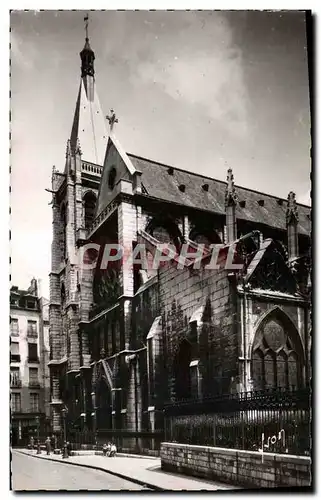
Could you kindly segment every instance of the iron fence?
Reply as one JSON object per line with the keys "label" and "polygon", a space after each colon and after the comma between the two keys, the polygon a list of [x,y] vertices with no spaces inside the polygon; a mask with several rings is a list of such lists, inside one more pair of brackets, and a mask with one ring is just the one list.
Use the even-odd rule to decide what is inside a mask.
{"label": "iron fence", "polygon": [[265,452],[286,453],[300,455],[309,455],[311,447],[311,427],[310,394],[308,390],[294,391],[287,391],[275,390],[256,393],[243,393],[236,395],[229,395],[218,398],[204,398],[200,400],[175,402],[177,403],[165,405],[165,441],[249,450],[258,450],[264,448]]}
{"label": "iron fence", "polygon": [[96,445],[96,434],[92,431],[87,430],[79,431],[72,431],[68,430],[67,435],[67,441],[69,441],[71,445],[71,450],[79,450],[85,448],[89,449],[94,449]]}

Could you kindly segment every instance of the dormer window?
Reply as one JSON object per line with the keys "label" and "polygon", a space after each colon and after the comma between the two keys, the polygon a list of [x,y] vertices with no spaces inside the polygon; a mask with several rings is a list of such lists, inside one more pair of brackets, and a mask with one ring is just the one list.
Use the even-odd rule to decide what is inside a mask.
{"label": "dormer window", "polygon": [[185,192],[185,186],[186,185],[182,184],[180,186],[179,184],[179,189],[181,192]]}
{"label": "dormer window", "polygon": [[245,200],[241,200],[239,203],[239,204],[241,208],[245,208],[246,202]]}
{"label": "dormer window", "polygon": [[116,175],[116,168],[114,167],[112,167],[109,174],[108,181],[108,185],[110,190],[113,190],[115,185]]}
{"label": "dormer window", "polygon": [[208,192],[209,188],[209,184],[206,183],[202,185],[202,189],[207,192]]}
{"label": "dormer window", "polygon": [[264,201],[265,200],[262,199],[258,200],[258,202],[259,206],[263,207],[264,205]]}
{"label": "dormer window", "polygon": [[168,169],[168,173],[169,175],[173,175],[174,174],[174,170],[173,167],[169,167]]}
{"label": "dormer window", "polygon": [[283,204],[283,199],[278,199],[277,201],[278,205],[282,206]]}

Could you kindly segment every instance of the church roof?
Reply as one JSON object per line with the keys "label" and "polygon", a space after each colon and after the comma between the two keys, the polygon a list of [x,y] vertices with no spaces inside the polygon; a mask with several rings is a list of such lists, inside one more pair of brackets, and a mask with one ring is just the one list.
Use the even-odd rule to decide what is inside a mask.
{"label": "church roof", "polygon": [[[225,194],[227,183],[222,181],[166,165],[128,153],[129,158],[136,169],[142,173],[141,179],[145,195],[157,199],[219,214],[225,214]],[[282,230],[286,230],[286,218],[287,200],[235,185],[238,200],[236,211],[237,218],[267,225]],[[297,203],[299,217],[298,224],[299,234],[310,235],[311,225],[310,216],[311,208]]]}
{"label": "church roof", "polygon": [[[76,150],[76,143],[78,137],[82,156],[82,160],[102,166],[104,164],[104,160],[108,137],[105,120],[99,101],[94,82],[88,82],[88,87],[87,92],[85,86],[84,80],[82,77],[80,84],[74,117],[70,141],[72,150]],[[89,88],[91,83],[91,88]]]}

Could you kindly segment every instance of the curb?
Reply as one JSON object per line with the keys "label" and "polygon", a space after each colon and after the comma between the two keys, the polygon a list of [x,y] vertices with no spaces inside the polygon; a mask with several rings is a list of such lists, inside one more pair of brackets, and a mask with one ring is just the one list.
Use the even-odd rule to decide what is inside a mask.
{"label": "curb", "polygon": [[[141,455],[126,453],[117,452],[117,456],[122,457],[133,458],[153,460],[158,460],[161,458],[159,457],[152,456],[146,455]],[[98,456],[102,456],[104,454],[100,451],[96,451],[95,450],[94,455]],[[76,453],[78,452],[71,452],[76,454],[73,456],[77,456]],[[80,456],[82,455],[77,455]]]}
{"label": "curb", "polygon": [[[123,474],[105,469],[101,467],[85,464],[76,463],[65,460],[62,462],[61,460],[52,458],[46,458],[39,455],[32,455],[23,451],[18,450],[14,450],[15,452],[31,457],[59,463],[65,464],[97,470],[107,473],[128,481],[151,489],[157,491],[171,491],[173,490],[168,490],[164,488],[161,488],[150,483],[136,479],[137,478],[131,478]],[[12,454],[12,449],[11,452]]]}

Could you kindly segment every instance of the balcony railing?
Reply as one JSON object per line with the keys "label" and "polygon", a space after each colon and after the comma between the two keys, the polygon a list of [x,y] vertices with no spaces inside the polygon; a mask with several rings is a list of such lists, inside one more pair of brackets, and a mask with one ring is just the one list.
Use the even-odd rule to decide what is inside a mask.
{"label": "balcony railing", "polygon": [[20,354],[11,354],[10,357],[10,361],[13,362],[20,362]]}
{"label": "balcony railing", "polygon": [[40,410],[39,406],[33,406],[26,408],[22,408],[22,406],[16,405],[11,408],[11,411],[14,415],[15,413],[32,414],[37,414],[42,413]]}
{"label": "balcony railing", "polygon": [[10,379],[10,386],[13,387],[21,387],[21,385],[22,383],[20,378],[16,376],[11,376]]}

